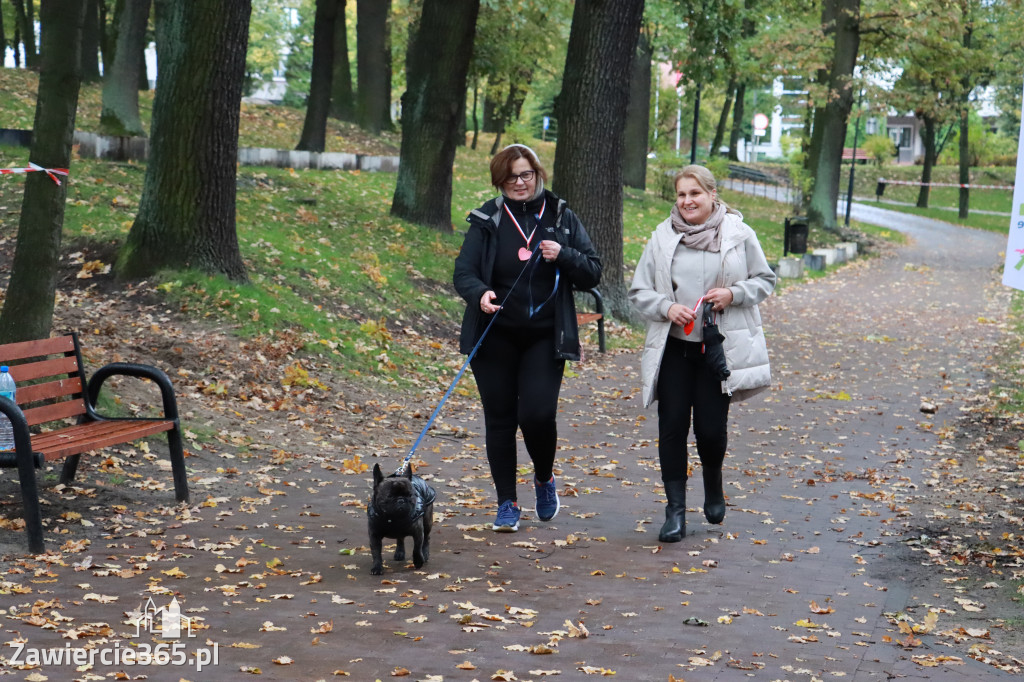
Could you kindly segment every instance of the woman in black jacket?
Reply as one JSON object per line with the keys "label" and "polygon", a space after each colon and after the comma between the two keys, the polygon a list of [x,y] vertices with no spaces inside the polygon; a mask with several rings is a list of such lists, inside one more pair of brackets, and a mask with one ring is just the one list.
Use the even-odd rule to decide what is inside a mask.
{"label": "woman in black jacket", "polygon": [[572,288],[589,289],[600,283],[601,263],[581,222],[562,200],[543,187],[548,175],[531,148],[515,143],[501,151],[490,161],[491,183],[502,193],[467,216],[470,225],[455,264],[453,280],[456,290],[467,302],[461,331],[460,351],[469,354],[487,331],[471,363],[484,410],[487,456],[499,503],[493,530],[503,532],[518,531],[520,513],[516,493],[516,433],[519,428],[534,466],[538,517],[545,522],[557,515],[559,504],[553,470],[557,436],[557,401],[566,360],[580,360],[580,348]]}

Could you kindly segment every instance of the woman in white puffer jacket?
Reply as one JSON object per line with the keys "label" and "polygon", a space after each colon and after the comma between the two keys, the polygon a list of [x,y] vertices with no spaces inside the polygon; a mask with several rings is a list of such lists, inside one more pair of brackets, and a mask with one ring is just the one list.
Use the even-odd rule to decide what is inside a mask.
{"label": "woman in white puffer jacket", "polygon": [[[676,200],[669,218],[656,227],[647,244],[636,269],[629,293],[631,304],[649,322],[642,359],[643,397],[645,408],[657,399],[659,419],[659,459],[667,498],[666,519],[658,538],[663,542],[679,542],[685,535],[685,496],[687,476],[687,442],[691,421],[702,466],[705,496],[704,513],[710,524],[724,520],[725,506],[721,472],[727,445],[727,423],[730,400],[743,400],[769,387],[771,378],[767,348],[757,305],[773,292],[777,278],[769,266],[754,231],[742,221],[742,215],[718,199],[714,175],[703,166],[693,165],[684,168],[675,176]],[[721,382],[710,372],[703,351],[700,301],[712,303],[720,331],[725,335],[724,348],[730,376]]]}

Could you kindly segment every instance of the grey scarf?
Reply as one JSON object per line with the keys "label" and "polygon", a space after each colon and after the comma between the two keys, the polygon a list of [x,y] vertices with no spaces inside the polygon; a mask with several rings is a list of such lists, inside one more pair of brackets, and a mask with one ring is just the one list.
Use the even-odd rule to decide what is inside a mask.
{"label": "grey scarf", "polygon": [[712,213],[704,224],[692,225],[684,220],[677,206],[673,205],[670,216],[673,229],[683,235],[681,242],[688,248],[713,252],[719,252],[721,245],[721,228],[726,212],[725,206],[720,202],[716,202]]}

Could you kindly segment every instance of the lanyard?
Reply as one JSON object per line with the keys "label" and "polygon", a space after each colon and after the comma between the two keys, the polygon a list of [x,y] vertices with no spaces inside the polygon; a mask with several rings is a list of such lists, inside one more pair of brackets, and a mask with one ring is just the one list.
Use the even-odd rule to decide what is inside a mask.
{"label": "lanyard", "polygon": [[530,261],[532,254],[530,244],[546,208],[546,199],[545,199],[539,212],[535,214],[536,222],[529,236],[527,236],[517,220],[508,207],[508,203],[503,203],[503,207],[507,214],[526,243],[526,246],[519,249],[518,256],[521,261]]}

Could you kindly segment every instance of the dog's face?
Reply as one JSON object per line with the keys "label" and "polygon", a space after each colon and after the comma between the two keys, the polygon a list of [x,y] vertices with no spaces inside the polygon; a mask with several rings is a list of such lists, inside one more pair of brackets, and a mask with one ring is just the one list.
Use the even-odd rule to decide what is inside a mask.
{"label": "dog's face", "polygon": [[374,483],[372,499],[371,503],[376,513],[381,519],[393,522],[409,518],[416,512],[417,504],[417,495],[413,485],[411,467],[405,467],[405,475],[384,477],[379,466],[375,464],[374,469]]}

